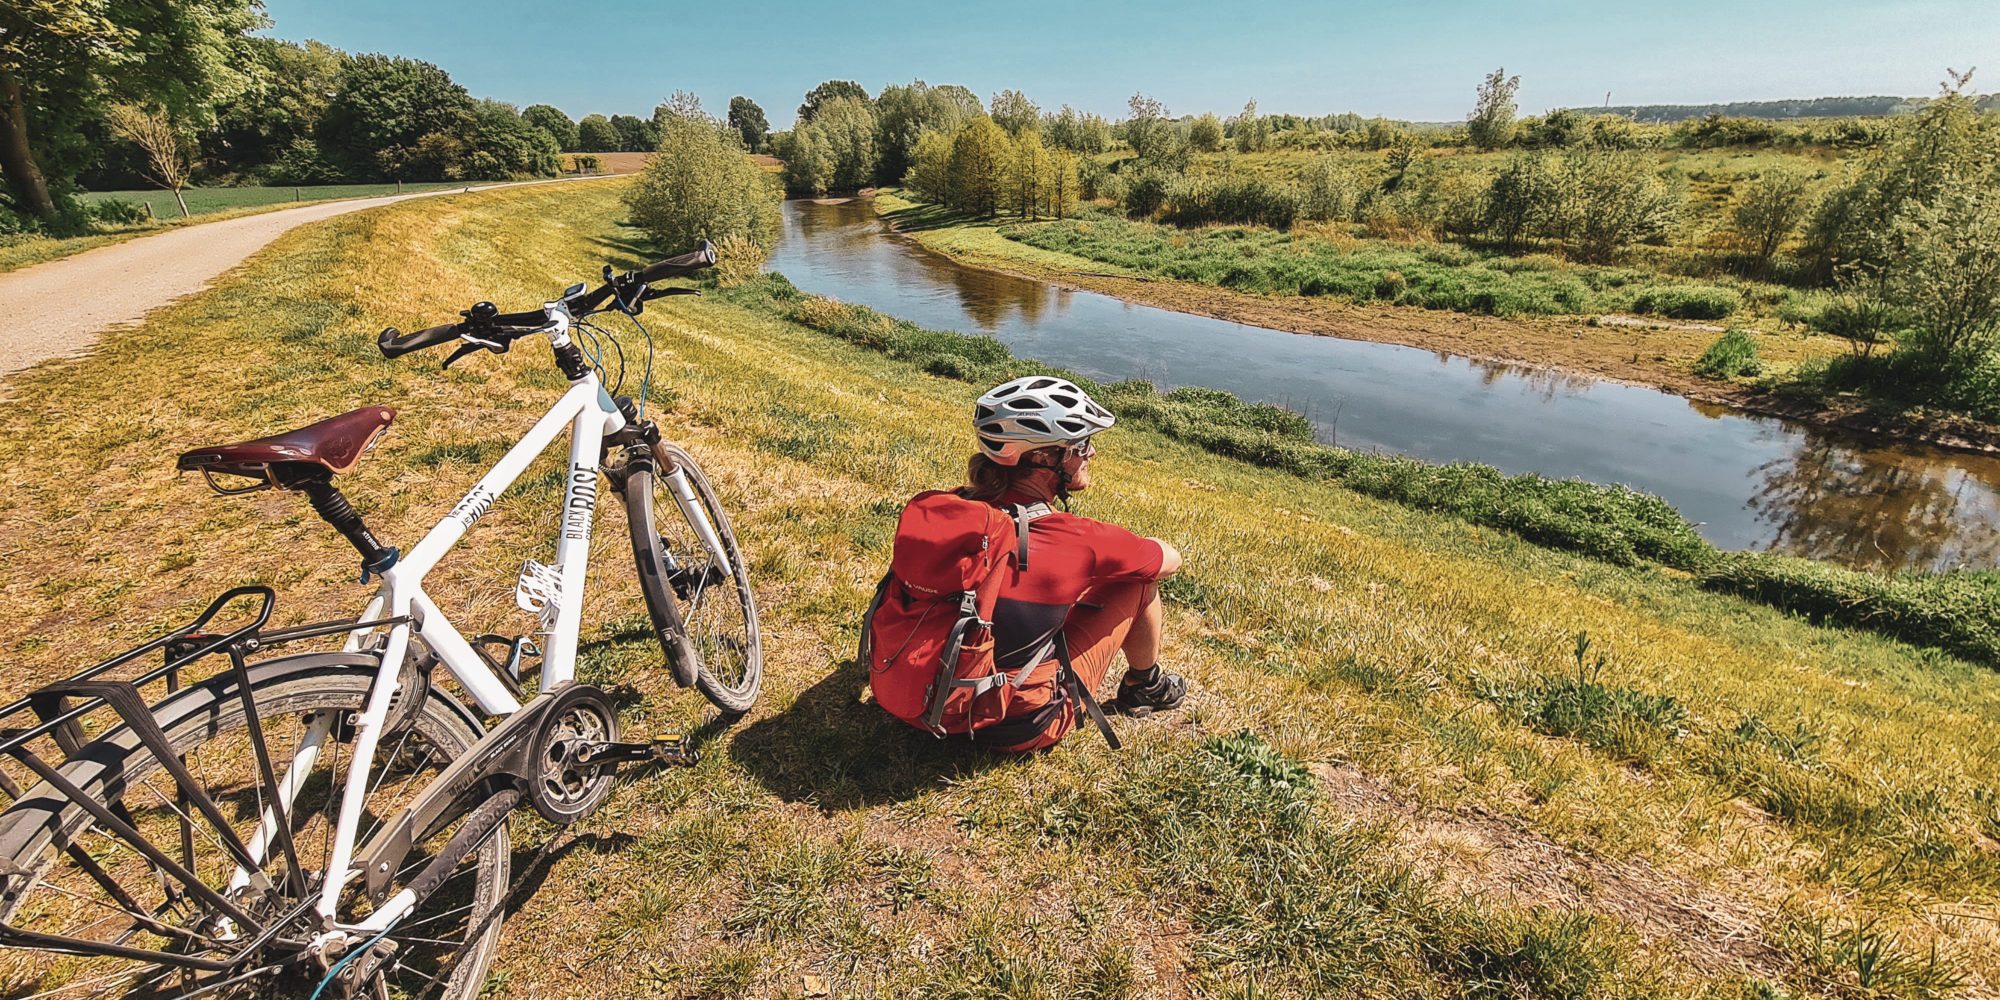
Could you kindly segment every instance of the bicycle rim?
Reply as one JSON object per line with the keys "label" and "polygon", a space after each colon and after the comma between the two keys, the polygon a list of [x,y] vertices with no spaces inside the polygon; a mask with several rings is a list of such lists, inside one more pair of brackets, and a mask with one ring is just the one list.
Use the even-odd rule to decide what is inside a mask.
{"label": "bicycle rim", "polygon": [[[696,685],[720,710],[737,715],[750,709],[761,686],[762,653],[760,632],[748,572],[730,522],[705,474],[688,452],[668,443],[655,446],[656,473],[634,491],[634,501],[646,506],[641,512],[650,525],[642,536],[640,524],[634,523],[635,543],[641,563],[640,578],[656,623],[663,631],[677,624],[688,640],[679,651],[667,643],[666,653],[672,658],[691,654],[696,660]],[[689,484],[692,502],[685,510],[668,485],[668,470],[679,469]],[[719,552],[711,552],[696,524],[698,518],[710,527]],[[679,622],[664,622],[662,611],[670,600]],[[647,561],[658,557],[661,573],[648,572]]]}
{"label": "bicycle rim", "polygon": [[[141,835],[266,926],[281,924],[319,891],[352,749],[347,719],[361,706],[375,671],[351,665],[278,674],[255,688],[259,719],[281,785],[298,782],[289,809],[298,875],[280,848],[248,880],[241,876],[228,837],[246,843],[276,798],[259,777],[243,707],[233,685],[218,679],[176,694],[155,708],[163,730],[229,828],[225,833],[190,803],[150,751],[114,731],[91,747],[106,764],[103,780],[84,787],[121,810]],[[17,929],[223,960],[243,957],[246,933],[177,881],[162,876],[134,847],[101,828],[76,806],[32,794],[0,817],[0,857],[33,879],[10,878],[0,917]],[[504,823],[451,872],[444,885],[386,935],[397,951],[358,995],[461,998],[476,995],[497,939],[507,883],[509,841]],[[0,967],[0,988],[12,994],[179,996],[228,977],[116,958],[10,951]],[[377,751],[359,843],[478,738],[478,731],[439,696],[432,696],[402,732],[389,733]],[[318,984],[322,972],[293,948],[271,947],[237,971],[281,965],[278,971],[200,994],[206,996],[305,996]],[[406,859],[398,883],[414,877],[455,832],[456,822],[419,844]],[[344,894],[338,919],[357,922],[371,909],[355,883]],[[300,915],[294,941],[312,931]]]}

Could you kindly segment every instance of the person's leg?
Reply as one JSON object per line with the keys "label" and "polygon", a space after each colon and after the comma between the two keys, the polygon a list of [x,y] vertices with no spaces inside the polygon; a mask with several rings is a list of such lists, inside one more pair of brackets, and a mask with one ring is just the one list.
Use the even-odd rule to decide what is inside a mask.
{"label": "person's leg", "polygon": [[1150,670],[1158,663],[1162,640],[1163,605],[1156,585],[1147,585],[1143,602],[1132,620],[1121,645],[1129,672]]}
{"label": "person's leg", "polygon": [[[1126,653],[1128,665],[1139,662],[1135,657],[1143,655],[1148,666],[1157,660],[1160,638],[1159,604],[1156,585],[1150,583],[1125,583],[1099,587],[1086,594],[1065,623],[1064,632],[1074,669],[1093,692],[1099,689],[1115,656],[1122,650]],[[1143,628],[1149,636],[1143,645],[1134,639]],[[1149,611],[1152,616],[1150,623],[1145,621]]]}

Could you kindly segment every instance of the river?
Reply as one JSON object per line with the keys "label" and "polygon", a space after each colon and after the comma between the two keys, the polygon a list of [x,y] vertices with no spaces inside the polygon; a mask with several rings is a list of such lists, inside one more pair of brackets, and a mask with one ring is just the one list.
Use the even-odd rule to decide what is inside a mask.
{"label": "river", "polygon": [[990,334],[1023,355],[1109,381],[1141,376],[1165,388],[1198,384],[1295,409],[1311,419],[1321,440],[1347,447],[1401,453],[1436,462],[1473,461],[1507,470],[1622,484],[1664,497],[1720,547],[1776,550],[1874,569],[2000,567],[2000,458],[1855,435],[1705,404],[1653,389],[1394,345],[1293,334],[1124,302],[1117,298],[964,267],[889,231],[865,201],[827,204],[795,199],[784,206],[784,236],[770,264],[802,289],[871,307],[928,327]]}

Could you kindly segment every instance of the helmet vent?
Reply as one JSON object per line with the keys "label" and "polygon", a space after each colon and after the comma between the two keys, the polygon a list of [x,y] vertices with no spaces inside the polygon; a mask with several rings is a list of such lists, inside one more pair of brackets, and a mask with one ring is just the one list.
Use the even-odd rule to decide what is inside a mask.
{"label": "helmet vent", "polygon": [[1004,405],[1012,409],[1021,410],[1031,410],[1041,408],[1041,405],[1033,399],[1024,397],[1019,397],[1007,401]]}
{"label": "helmet vent", "polygon": [[996,439],[981,435],[980,442],[983,448],[988,451],[997,452],[1003,451],[1005,447],[1005,443]]}
{"label": "helmet vent", "polygon": [[1038,390],[1049,388],[1058,384],[1056,380],[1044,378],[1045,379],[1039,379],[1027,386],[1027,388]]}
{"label": "helmet vent", "polygon": [[1061,429],[1074,433],[1080,433],[1086,429],[1086,425],[1081,421],[1070,419],[1057,420],[1057,424]]}
{"label": "helmet vent", "polygon": [[1020,390],[1021,386],[1016,385],[1004,387],[996,390],[991,394],[994,398],[1001,398],[1011,395]]}
{"label": "helmet vent", "polygon": [[1075,407],[1079,404],[1075,396],[1055,393],[1050,393],[1049,399],[1065,407]]}
{"label": "helmet vent", "polygon": [[1016,419],[1016,423],[1025,428],[1045,433],[1049,432],[1049,425],[1039,418],[1025,417]]}
{"label": "helmet vent", "polygon": [[976,406],[975,416],[975,420],[983,420],[993,416],[994,412],[991,408],[983,405]]}

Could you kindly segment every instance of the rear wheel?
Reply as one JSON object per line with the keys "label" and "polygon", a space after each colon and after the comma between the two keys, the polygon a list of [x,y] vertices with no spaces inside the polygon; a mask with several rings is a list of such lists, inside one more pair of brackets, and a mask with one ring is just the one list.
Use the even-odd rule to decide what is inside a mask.
{"label": "rear wheel", "polygon": [[[691,682],[724,713],[741,714],[753,706],[761,685],[762,650],[756,612],[746,567],[728,518],[696,460],[680,447],[662,442],[653,448],[651,467],[636,462],[624,483],[628,520],[640,582],[655,630],[672,668],[683,685]],[[676,496],[675,476],[685,482],[684,495]]]}
{"label": "rear wheel", "polygon": [[[153,717],[229,827],[225,834],[185,798],[157,758],[127,729],[119,728],[82,750],[61,772],[88,794],[109,805],[154,846],[265,926],[282,925],[281,941],[246,956],[247,933],[197,892],[159,870],[129,844],[101,828],[86,811],[46,785],[31,790],[0,817],[0,920],[18,930],[220,961],[250,958],[240,969],[281,967],[204,996],[305,996],[325,973],[296,946],[316,929],[298,904],[318,895],[352,750],[352,725],[376,672],[367,654],[328,654],[273,661],[253,667],[254,701],[279,785],[294,785],[289,815],[302,884],[275,846],[258,872],[242,877],[228,839],[247,843],[275,797],[260,777],[241,700],[229,675],[178,692],[155,707]],[[357,962],[369,972],[344,991],[331,984],[322,995],[470,998],[478,994],[497,942],[508,881],[509,839],[504,821],[448,873],[441,887],[385,935],[395,948],[386,960]],[[378,751],[357,842],[408,802],[481,735],[472,720],[435,691],[400,731],[386,734]],[[9,951],[27,965],[0,966],[0,993],[180,997],[215,975],[124,958]],[[406,885],[461,826],[456,822],[414,847],[392,885]],[[340,904],[338,919],[358,922],[370,909],[357,879]]]}

